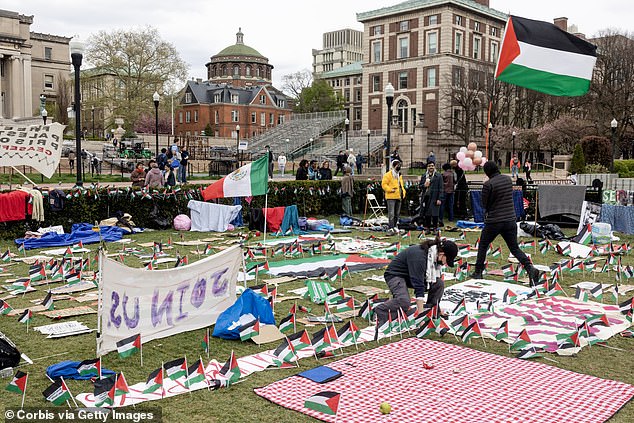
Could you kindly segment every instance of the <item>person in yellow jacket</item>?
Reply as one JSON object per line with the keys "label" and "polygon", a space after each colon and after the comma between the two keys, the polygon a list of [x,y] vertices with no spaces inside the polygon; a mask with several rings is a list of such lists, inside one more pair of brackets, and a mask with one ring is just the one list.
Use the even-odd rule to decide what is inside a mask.
{"label": "person in yellow jacket", "polygon": [[398,233],[398,219],[400,214],[401,204],[405,197],[405,189],[402,176],[400,172],[401,168],[401,162],[397,159],[391,160],[391,169],[383,175],[382,182],[382,187],[387,204],[388,216],[388,232],[394,233]]}

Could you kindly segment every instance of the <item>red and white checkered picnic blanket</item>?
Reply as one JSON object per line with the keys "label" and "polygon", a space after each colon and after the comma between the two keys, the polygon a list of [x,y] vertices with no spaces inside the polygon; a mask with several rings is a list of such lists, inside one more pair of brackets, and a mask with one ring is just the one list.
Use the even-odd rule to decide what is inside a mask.
{"label": "red and white checkered picnic blanket", "polygon": [[[327,366],[342,372],[343,376],[331,382],[319,384],[298,376],[293,376],[254,390],[257,394],[282,406],[328,422],[458,422],[481,423],[502,422],[604,422],[634,396],[634,386],[565,370],[535,362],[506,357],[425,339],[410,338],[379,347],[332,363]],[[304,400],[321,391],[335,391],[341,394],[337,416],[332,416],[305,408]],[[389,415],[380,414],[379,405],[385,401],[393,408]],[[433,369],[424,369],[423,362],[431,364]]]}

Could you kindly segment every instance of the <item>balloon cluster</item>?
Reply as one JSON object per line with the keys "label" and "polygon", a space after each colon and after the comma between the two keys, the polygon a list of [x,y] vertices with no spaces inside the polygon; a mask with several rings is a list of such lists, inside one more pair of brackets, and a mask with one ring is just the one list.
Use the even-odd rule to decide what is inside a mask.
{"label": "balloon cluster", "polygon": [[481,151],[477,150],[477,144],[474,142],[470,142],[467,147],[461,147],[459,152],[456,155],[456,157],[459,161],[458,165],[461,169],[469,171],[475,170],[477,166],[481,166],[485,164],[487,160],[483,155]]}

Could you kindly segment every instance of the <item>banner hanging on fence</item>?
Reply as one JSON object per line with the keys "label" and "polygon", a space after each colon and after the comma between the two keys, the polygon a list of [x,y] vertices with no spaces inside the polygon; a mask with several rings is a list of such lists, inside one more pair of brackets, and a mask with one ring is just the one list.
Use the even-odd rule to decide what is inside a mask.
{"label": "banner hanging on fence", "polygon": [[239,246],[235,246],[187,266],[163,270],[148,270],[128,267],[101,254],[102,266],[101,288],[102,290],[99,317],[101,325],[101,334],[97,344],[97,354],[102,355],[116,349],[116,342],[140,333],[142,343],[176,334],[209,326],[215,323],[219,315],[235,302],[237,274],[242,261],[242,253]]}
{"label": "banner hanging on fence", "polygon": [[33,168],[48,178],[54,174],[59,164],[61,157],[64,125],[57,123],[46,125],[0,125],[0,166],[18,166],[25,165]]}

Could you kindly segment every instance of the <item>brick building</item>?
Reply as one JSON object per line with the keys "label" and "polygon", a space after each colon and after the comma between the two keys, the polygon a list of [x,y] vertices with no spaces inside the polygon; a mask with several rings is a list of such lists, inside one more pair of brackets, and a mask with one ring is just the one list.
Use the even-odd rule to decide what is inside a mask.
{"label": "brick building", "polygon": [[179,136],[196,136],[205,134],[205,129],[211,129],[211,136],[223,138],[236,138],[239,124],[241,138],[249,138],[281,123],[290,116],[292,104],[289,104],[289,98],[271,85],[273,67],[263,55],[253,48],[244,44],[244,35],[240,29],[236,35],[236,44],[225,48],[211,58],[206,65],[208,81],[196,80],[188,81],[184,89],[179,108],[176,112],[175,133]]}

